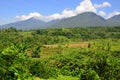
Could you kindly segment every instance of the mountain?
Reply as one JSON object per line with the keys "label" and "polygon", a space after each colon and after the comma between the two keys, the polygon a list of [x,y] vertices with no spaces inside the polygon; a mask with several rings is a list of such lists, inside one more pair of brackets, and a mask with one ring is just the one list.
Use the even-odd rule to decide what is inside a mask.
{"label": "mountain", "polygon": [[120,15],[115,15],[117,16],[114,16],[108,19],[106,23],[106,25],[115,26],[120,26]]}
{"label": "mountain", "polygon": [[53,21],[46,22],[45,27],[43,28],[48,28],[55,24],[56,23],[60,21],[61,20],[51,20]]}
{"label": "mountain", "polygon": [[99,16],[92,12],[84,12],[86,13],[79,14],[79,15],[64,19],[63,19],[56,23],[51,26],[52,27],[87,27],[90,26],[88,27],[93,26],[103,26],[106,21],[105,19]]}
{"label": "mountain", "polygon": [[0,26],[0,28],[5,28],[14,27],[18,29],[26,29],[24,30],[33,29],[48,28],[53,28],[58,27],[56,28],[67,27],[88,27],[103,26],[120,26],[120,15],[113,16],[112,18],[107,19],[107,20],[100,16],[92,12],[87,12],[79,14],[77,16],[73,16],[73,17],[66,18],[59,20],[55,20],[47,22],[42,21],[38,19],[33,18],[26,20],[17,22],[4,25]]}
{"label": "mountain", "polygon": [[1,26],[1,28],[5,28],[14,27],[18,29],[37,29],[37,28],[45,26],[45,22],[42,21],[38,19],[32,18],[30,18],[30,19],[22,21],[12,23]]}

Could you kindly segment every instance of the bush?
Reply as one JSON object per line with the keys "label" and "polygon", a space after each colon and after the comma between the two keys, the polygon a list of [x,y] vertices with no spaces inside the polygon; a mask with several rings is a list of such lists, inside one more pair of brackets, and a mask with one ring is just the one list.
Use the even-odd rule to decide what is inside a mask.
{"label": "bush", "polygon": [[42,64],[41,60],[37,59],[39,60],[33,60],[30,67],[30,73],[35,76],[38,77],[48,79],[50,77],[57,77],[58,73],[57,75],[57,70],[53,68],[46,66],[43,62]]}

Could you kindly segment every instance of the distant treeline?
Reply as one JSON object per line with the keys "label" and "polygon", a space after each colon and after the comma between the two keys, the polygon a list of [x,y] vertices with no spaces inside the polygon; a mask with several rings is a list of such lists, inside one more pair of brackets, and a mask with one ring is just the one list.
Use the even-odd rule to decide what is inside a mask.
{"label": "distant treeline", "polygon": [[10,43],[11,42],[22,42],[29,43],[34,44],[32,43],[37,43],[37,42],[41,44],[50,44],[71,42],[76,41],[76,42],[79,41],[87,41],[95,39],[104,39],[111,38],[116,39],[120,38],[120,27],[118,26],[116,27],[96,27],[80,28],[60,28],[46,29],[42,29],[32,30],[26,31],[18,30],[15,28],[11,28],[13,27],[6,29],[1,29],[0,32],[0,43],[3,44],[5,43],[6,45]]}

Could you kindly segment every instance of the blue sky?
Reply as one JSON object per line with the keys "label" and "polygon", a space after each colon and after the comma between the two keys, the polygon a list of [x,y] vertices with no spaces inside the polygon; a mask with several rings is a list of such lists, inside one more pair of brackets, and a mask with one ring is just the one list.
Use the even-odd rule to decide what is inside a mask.
{"label": "blue sky", "polygon": [[41,20],[45,21],[49,21],[52,20],[65,18],[73,16],[77,16],[76,15],[84,12],[88,12],[89,11],[94,12],[99,15],[105,18],[109,18],[115,15],[120,14],[120,10],[119,3],[120,5],[120,0],[0,0],[0,25],[9,23],[19,21],[28,19],[32,17],[34,17]]}

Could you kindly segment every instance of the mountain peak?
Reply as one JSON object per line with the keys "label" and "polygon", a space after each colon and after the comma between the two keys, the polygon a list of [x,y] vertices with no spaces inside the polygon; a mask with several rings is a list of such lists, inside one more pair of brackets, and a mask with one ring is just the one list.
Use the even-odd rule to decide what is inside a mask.
{"label": "mountain peak", "polygon": [[96,14],[93,12],[87,12],[79,14],[77,16],[73,16],[73,17],[66,18],[59,20],[54,20],[49,22],[45,22],[41,20],[34,17],[31,18],[27,20],[17,22],[8,24],[6,25],[1,26],[1,28],[5,28],[14,27],[18,29],[32,29],[45,28],[49,28],[47,27],[51,28],[56,27],[62,28],[60,27],[89,27],[104,26],[116,26],[120,25],[120,15],[113,16],[113,17],[107,20],[106,20],[100,16]]}
{"label": "mountain peak", "polygon": [[120,14],[116,15],[108,19],[120,20]]}
{"label": "mountain peak", "polygon": [[88,15],[93,14],[97,15],[93,12],[85,12],[80,14],[87,14]]}
{"label": "mountain peak", "polygon": [[45,22],[43,21],[38,18],[33,17],[26,20],[27,21],[38,21]]}

